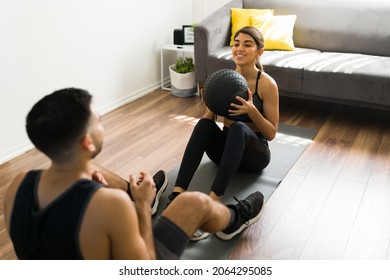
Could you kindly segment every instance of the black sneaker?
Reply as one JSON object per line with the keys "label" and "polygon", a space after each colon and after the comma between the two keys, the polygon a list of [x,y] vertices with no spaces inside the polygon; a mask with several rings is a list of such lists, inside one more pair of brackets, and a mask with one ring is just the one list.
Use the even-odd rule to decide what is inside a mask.
{"label": "black sneaker", "polygon": [[166,189],[168,184],[168,177],[166,172],[162,170],[159,170],[153,177],[153,179],[155,183],[157,191],[156,192],[156,196],[152,204],[152,215],[154,215],[157,211],[159,200],[162,194]]}
{"label": "black sneaker", "polygon": [[182,193],[179,192],[172,192],[168,197],[168,201],[166,207],[168,207],[171,202],[179,195]]}
{"label": "black sneaker", "polygon": [[235,196],[234,199],[239,203],[235,205],[227,205],[227,207],[234,209],[236,213],[236,217],[234,223],[226,229],[220,232],[216,233],[217,237],[224,240],[229,240],[244,230],[245,228],[259,220],[264,201],[264,197],[262,193],[257,191],[251,194],[243,200],[238,200]]}

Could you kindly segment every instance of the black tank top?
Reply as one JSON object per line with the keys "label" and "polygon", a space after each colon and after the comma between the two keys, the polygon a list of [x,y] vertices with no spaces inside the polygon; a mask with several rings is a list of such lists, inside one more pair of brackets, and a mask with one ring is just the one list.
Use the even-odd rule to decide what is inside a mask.
{"label": "black tank top", "polygon": [[10,236],[13,243],[16,254],[19,259],[58,260],[71,259],[69,260],[83,259],[80,248],[79,241],[79,233],[82,220],[87,206],[92,196],[97,189],[102,186],[98,183],[90,180],[84,179],[79,180],[44,209],[38,212],[37,189],[42,170],[33,170],[28,173],[22,182],[17,192],[11,216],[10,225]]}
{"label": "black tank top", "polygon": [[[261,98],[259,97],[258,92],[258,84],[262,71],[260,70],[258,70],[257,78],[256,80],[255,93],[253,93],[253,103],[260,113],[263,114],[263,102]],[[247,114],[243,114],[245,115],[236,116],[233,118],[231,118],[231,120],[238,120],[244,122],[252,122],[252,121]],[[228,116],[225,118],[230,119],[230,118]]]}
{"label": "black tank top", "polygon": [[256,78],[255,93],[253,95],[253,103],[260,113],[263,114],[263,102],[260,98],[258,94],[258,84],[262,71],[260,70],[258,70],[257,79]]}

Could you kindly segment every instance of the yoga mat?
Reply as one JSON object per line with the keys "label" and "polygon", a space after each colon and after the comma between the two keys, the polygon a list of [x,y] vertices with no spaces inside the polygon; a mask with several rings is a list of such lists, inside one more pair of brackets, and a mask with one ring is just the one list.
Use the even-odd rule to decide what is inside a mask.
{"label": "yoga mat", "polygon": [[[271,153],[271,160],[269,165],[260,173],[245,173],[237,172],[233,177],[221,201],[225,204],[236,203],[232,196],[236,196],[239,199],[243,199],[252,192],[257,191],[262,192],[266,202],[279,184],[287,174],[296,161],[311,142],[317,132],[316,130],[307,128],[280,124],[278,132],[274,140],[269,142]],[[205,239],[195,242],[191,242],[180,259],[191,260],[214,260],[227,259],[235,245],[239,237],[239,235],[228,241],[219,240],[215,235],[211,235]],[[211,185],[218,168],[205,154],[201,163],[191,182],[189,189],[203,192],[209,194]],[[178,173],[179,165],[168,172],[169,182],[166,190],[161,197],[158,211],[156,217],[160,215],[164,209],[168,200],[168,196],[172,191]]]}

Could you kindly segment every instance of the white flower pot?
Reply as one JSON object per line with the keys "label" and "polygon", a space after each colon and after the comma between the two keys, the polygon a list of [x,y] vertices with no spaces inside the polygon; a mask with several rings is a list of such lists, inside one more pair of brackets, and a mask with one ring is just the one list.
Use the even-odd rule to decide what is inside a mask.
{"label": "white flower pot", "polygon": [[170,77],[171,83],[171,93],[176,96],[181,97],[190,97],[196,94],[197,89],[195,77],[195,72],[185,73],[184,74],[175,72],[173,69],[175,68],[175,64],[169,66]]}

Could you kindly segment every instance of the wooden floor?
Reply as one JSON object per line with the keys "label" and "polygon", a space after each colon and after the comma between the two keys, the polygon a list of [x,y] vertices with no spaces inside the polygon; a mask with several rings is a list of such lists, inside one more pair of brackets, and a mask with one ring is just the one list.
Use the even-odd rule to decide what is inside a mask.
{"label": "wooden floor", "polygon": [[[230,257],[234,259],[390,259],[390,112],[379,111],[293,99],[280,98],[281,123],[313,128],[319,130],[317,136],[293,167],[266,204],[263,215],[258,223],[250,227],[240,236],[238,244]],[[124,177],[129,174],[145,169],[153,173],[159,169],[169,170],[179,164],[186,144],[194,125],[202,114],[202,105],[198,97],[190,98],[176,98],[165,91],[157,90],[102,117],[106,130],[106,139],[103,151],[95,161]],[[0,166],[0,259],[15,259],[13,248],[5,232],[3,209],[3,196],[10,181],[17,172],[34,168],[40,168],[48,166],[48,160],[35,150],[33,150]]]}

